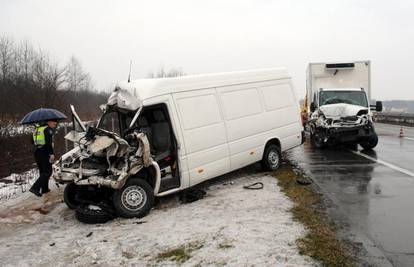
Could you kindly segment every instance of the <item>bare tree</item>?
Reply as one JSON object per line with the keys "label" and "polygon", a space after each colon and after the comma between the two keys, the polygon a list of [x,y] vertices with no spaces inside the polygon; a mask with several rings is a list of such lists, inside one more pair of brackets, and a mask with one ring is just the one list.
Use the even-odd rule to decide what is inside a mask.
{"label": "bare tree", "polygon": [[8,77],[9,72],[11,72],[11,68],[13,57],[13,39],[10,39],[12,38],[6,36],[2,36],[1,38],[0,36],[0,65],[1,77],[2,81],[5,81]]}
{"label": "bare tree", "polygon": [[79,60],[73,56],[72,56],[69,61],[65,68],[64,77],[65,75],[65,86],[67,90],[72,91],[77,91],[88,90],[92,89],[91,78],[89,74],[83,70],[82,66]]}
{"label": "bare tree", "polygon": [[22,66],[24,78],[26,82],[33,77],[31,77],[33,65],[35,55],[34,50],[30,43],[26,40],[21,43],[19,48],[21,64]]}

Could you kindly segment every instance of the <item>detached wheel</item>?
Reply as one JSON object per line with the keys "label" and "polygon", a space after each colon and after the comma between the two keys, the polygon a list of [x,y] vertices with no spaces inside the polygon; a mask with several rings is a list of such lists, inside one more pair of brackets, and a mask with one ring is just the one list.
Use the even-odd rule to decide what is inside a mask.
{"label": "detached wheel", "polygon": [[78,221],[88,224],[92,224],[105,223],[113,219],[114,217],[110,214],[107,212],[96,206],[90,205],[81,205],[76,208],[75,215]]}
{"label": "detached wheel", "polygon": [[273,171],[279,168],[281,161],[281,153],[280,149],[277,145],[271,144],[266,147],[262,160],[262,166],[264,170],[269,171]]}
{"label": "detached wheel", "polygon": [[125,218],[143,217],[149,213],[154,204],[154,195],[153,190],[149,184],[145,180],[138,178],[130,178],[126,183],[121,189],[115,191],[113,197],[113,201],[114,207],[118,215]]}
{"label": "detached wheel", "polygon": [[374,148],[378,143],[378,138],[377,134],[373,134],[373,135],[369,137],[366,141],[360,143],[360,144],[363,148],[364,149],[370,150]]}
{"label": "detached wheel", "polygon": [[78,193],[80,189],[79,186],[72,182],[66,185],[64,191],[64,201],[69,208],[72,209],[76,209],[80,204],[80,202],[76,200],[76,196]]}

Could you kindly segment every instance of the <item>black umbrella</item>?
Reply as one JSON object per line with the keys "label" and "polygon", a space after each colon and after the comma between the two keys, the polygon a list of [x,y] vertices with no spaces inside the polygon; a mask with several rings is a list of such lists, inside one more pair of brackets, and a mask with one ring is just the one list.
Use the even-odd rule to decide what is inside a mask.
{"label": "black umbrella", "polygon": [[25,115],[21,122],[19,123],[24,124],[30,124],[49,121],[54,120],[62,120],[68,118],[63,113],[55,109],[41,108],[36,110],[35,110]]}

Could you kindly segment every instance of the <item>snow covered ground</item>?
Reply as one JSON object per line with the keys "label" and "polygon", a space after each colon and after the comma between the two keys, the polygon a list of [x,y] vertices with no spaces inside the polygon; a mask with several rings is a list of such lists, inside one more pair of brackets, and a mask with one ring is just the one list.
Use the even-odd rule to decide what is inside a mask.
{"label": "snow covered ground", "polygon": [[[22,194],[15,198],[2,203],[0,210],[0,257],[2,266],[117,266],[121,265],[132,266],[227,266],[316,266],[315,262],[308,257],[299,255],[295,242],[298,237],[304,235],[305,231],[299,223],[293,221],[289,209],[292,205],[291,201],[280,191],[275,178],[262,174],[245,175],[239,178],[224,182],[219,180],[208,188],[205,198],[189,204],[181,204],[176,197],[165,198],[148,216],[141,219],[117,219],[102,225],[86,225],[77,221],[72,210],[68,209],[62,201],[63,188],[55,189],[43,198],[38,198],[29,193]],[[243,185],[259,181],[264,183],[264,190],[243,190]],[[180,251],[186,254],[182,258],[165,257],[169,254],[174,255]],[[182,259],[181,263],[175,260]]]}
{"label": "snow covered ground", "polygon": [[0,179],[0,204],[5,201],[14,198],[18,197],[19,195],[28,191],[36,178],[38,177],[38,170],[35,168],[19,174],[14,173],[6,177]]}

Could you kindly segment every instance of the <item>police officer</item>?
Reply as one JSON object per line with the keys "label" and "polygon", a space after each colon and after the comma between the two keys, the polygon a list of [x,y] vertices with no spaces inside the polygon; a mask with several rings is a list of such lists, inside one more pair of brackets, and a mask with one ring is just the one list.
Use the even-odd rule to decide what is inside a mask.
{"label": "police officer", "polygon": [[29,191],[37,196],[41,197],[43,193],[44,194],[50,192],[49,185],[49,179],[52,173],[52,164],[54,161],[53,138],[54,132],[57,126],[57,121],[50,120],[46,124],[37,126],[33,134],[33,142],[35,146],[35,158],[39,171],[39,177],[36,181],[32,186]]}

